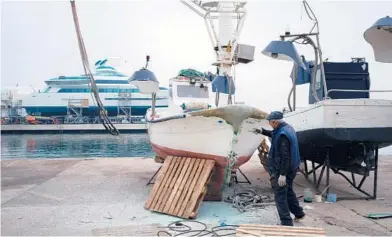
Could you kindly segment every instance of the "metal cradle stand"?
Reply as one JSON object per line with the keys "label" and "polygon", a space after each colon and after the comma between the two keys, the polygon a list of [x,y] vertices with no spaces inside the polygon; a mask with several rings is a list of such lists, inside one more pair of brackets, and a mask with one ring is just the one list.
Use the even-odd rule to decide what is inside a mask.
{"label": "metal cradle stand", "polygon": [[154,174],[151,178],[146,185],[147,187],[149,184],[153,184],[155,183],[151,182],[155,177],[162,167],[163,166],[159,167],[159,168]]}
{"label": "metal cradle stand", "polygon": [[[228,184],[229,188],[235,181],[236,184],[241,183],[246,183],[251,184],[250,180],[247,177],[241,170],[242,169],[237,168],[235,171],[234,168],[231,172],[231,176],[229,186]],[[242,176],[247,180],[245,181],[238,181],[237,173],[237,169],[239,171]]]}
{"label": "metal cradle stand", "polygon": [[[327,189],[323,196],[326,198],[329,192],[330,176],[330,169],[336,174],[341,175],[350,185],[360,192],[366,195],[365,197],[337,197],[337,200],[352,200],[365,199],[367,200],[372,199],[376,199],[377,195],[377,190],[378,168],[378,147],[376,147],[375,152],[374,163],[374,167],[368,168],[368,164],[366,164],[366,168],[364,174],[356,173],[353,171],[346,168],[339,167],[335,167],[330,165],[329,149],[328,147],[326,157],[324,164],[319,164],[316,166],[314,161],[312,161],[312,168],[310,171],[308,168],[307,159],[304,160],[304,165],[305,171],[301,170],[306,179],[311,182],[309,175],[313,174],[313,185],[317,191],[320,191],[319,187],[325,171],[326,169],[326,185]],[[373,194],[370,194],[362,189],[361,189],[364,182],[369,175],[372,170],[374,172],[373,183]],[[355,174],[362,175],[362,177],[358,185],[355,178]],[[351,172],[351,180],[343,173],[341,171]],[[316,171],[321,167],[321,173],[317,176]]]}

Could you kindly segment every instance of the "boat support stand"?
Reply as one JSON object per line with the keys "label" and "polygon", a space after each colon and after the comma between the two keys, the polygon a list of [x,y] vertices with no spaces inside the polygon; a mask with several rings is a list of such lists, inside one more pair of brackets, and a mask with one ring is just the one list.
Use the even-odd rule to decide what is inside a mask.
{"label": "boat support stand", "polygon": [[[337,200],[358,200],[363,199],[368,200],[377,198],[377,190],[378,168],[378,147],[375,148],[374,167],[372,168],[366,168],[364,174],[361,174],[350,171],[341,167],[334,167],[330,165],[329,148],[327,148],[326,158],[324,163],[316,166],[314,161],[311,161],[312,167],[310,171],[306,159],[304,159],[304,166],[305,170],[300,170],[307,180],[311,182],[309,178],[310,175],[313,174],[313,185],[316,190],[320,192],[319,187],[325,171],[326,169],[326,192],[324,192],[324,197],[327,198],[329,192],[330,186],[330,169],[336,174],[341,175],[350,185],[360,192],[366,195],[364,198],[363,196],[357,197],[337,197]],[[373,194],[370,194],[361,188],[364,182],[369,175],[371,170],[374,172],[373,181]],[[355,178],[355,174],[362,175],[362,177],[358,185]],[[346,171],[351,173],[351,180],[343,173],[340,171]],[[318,177],[317,176],[316,171],[321,167],[321,171]]]}
{"label": "boat support stand", "polygon": [[[231,172],[231,178],[228,186],[230,187],[234,184],[233,183],[239,184],[237,183],[244,183],[251,184],[250,180],[247,177],[241,170],[240,168],[236,168],[238,169],[233,169]],[[237,175],[237,170],[239,171],[242,176],[247,180],[245,181],[239,181]]]}
{"label": "boat support stand", "polygon": [[161,165],[158,169],[153,175],[146,185],[147,186],[150,184],[154,184],[154,182],[151,182],[155,177],[162,167]]}

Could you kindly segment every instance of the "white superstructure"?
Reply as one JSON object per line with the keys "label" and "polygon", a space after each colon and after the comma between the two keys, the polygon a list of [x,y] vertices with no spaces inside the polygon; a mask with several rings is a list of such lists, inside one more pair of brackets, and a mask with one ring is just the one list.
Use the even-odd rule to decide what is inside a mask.
{"label": "white superstructure", "polygon": [[[23,103],[22,107],[26,109],[27,113],[31,115],[50,116],[65,116],[70,107],[75,108],[81,108],[84,116],[98,116],[99,111],[89,85],[89,78],[84,75],[78,76],[61,76],[44,81],[48,85],[43,91],[35,92],[23,99]],[[147,109],[151,107],[151,95],[140,93],[138,89],[134,86],[129,84],[128,80],[129,76],[119,72],[113,67],[106,64],[108,59],[100,60],[95,63],[96,69],[94,76],[99,91],[99,95],[104,106],[108,113],[108,116],[116,116],[127,110],[131,116],[144,116]],[[156,107],[167,107],[168,101],[168,92],[167,88],[161,87],[157,94]]]}

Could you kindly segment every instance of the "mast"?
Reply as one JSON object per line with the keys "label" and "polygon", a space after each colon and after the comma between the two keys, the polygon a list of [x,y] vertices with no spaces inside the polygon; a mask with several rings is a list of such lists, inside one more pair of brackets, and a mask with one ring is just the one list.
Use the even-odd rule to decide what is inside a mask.
{"label": "mast", "polygon": [[234,66],[239,63],[243,63],[245,64],[253,61],[255,47],[249,45],[239,44],[240,37],[247,14],[245,7],[246,1],[233,0],[223,1],[209,1],[187,0],[181,0],[181,2],[204,19],[205,24],[214,50],[216,55],[216,61],[212,64],[219,67],[219,75],[226,76],[229,83],[229,97],[228,104],[231,104],[231,90],[232,86],[230,82],[234,80]]}

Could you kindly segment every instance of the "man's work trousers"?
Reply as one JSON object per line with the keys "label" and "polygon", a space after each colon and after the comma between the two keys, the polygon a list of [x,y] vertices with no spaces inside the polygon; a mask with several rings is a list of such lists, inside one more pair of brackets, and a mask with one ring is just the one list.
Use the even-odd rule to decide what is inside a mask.
{"label": "man's work trousers", "polygon": [[290,215],[290,211],[297,218],[303,217],[305,215],[302,208],[300,206],[295,193],[293,190],[293,182],[296,175],[296,171],[289,171],[286,176],[286,185],[282,187],[279,187],[278,182],[279,177],[279,173],[274,174],[274,181],[275,201],[279,216],[280,217],[281,225],[293,226],[293,221]]}

